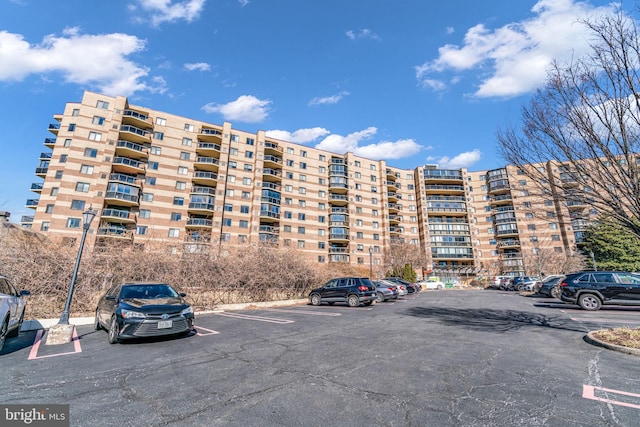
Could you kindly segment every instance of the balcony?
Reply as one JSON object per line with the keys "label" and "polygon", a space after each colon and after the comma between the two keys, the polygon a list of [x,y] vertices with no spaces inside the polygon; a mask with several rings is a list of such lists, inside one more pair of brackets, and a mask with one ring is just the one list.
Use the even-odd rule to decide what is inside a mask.
{"label": "balcony", "polygon": [[260,225],[259,228],[259,233],[264,234],[272,234],[276,235],[279,234],[279,228],[278,226],[266,225]]}
{"label": "balcony", "polygon": [[501,181],[494,182],[488,184],[489,188],[488,189],[490,194],[508,192],[510,192],[510,186],[508,181],[507,180],[503,180]]}
{"label": "balcony", "polygon": [[211,128],[203,128],[199,130],[197,137],[198,141],[207,142],[216,142],[221,143],[222,139],[222,132],[219,130]]}
{"label": "balcony", "polygon": [[505,194],[497,196],[491,197],[490,202],[491,205],[496,205],[503,204],[512,203],[512,196],[510,193],[506,194]]}
{"label": "balcony", "polygon": [[390,202],[395,202],[399,200],[398,195],[396,192],[387,192],[387,197]]}
{"label": "balcony", "polygon": [[389,227],[389,233],[392,234],[399,234],[403,232],[403,228],[401,227],[397,227],[391,226],[393,227]]}
{"label": "balcony", "polygon": [[344,206],[348,204],[348,197],[347,195],[331,193],[329,195],[329,202],[330,202],[332,206]]}
{"label": "balcony", "polygon": [[148,159],[148,149],[144,146],[140,144],[135,143],[128,141],[121,140],[117,142],[115,151],[115,155],[128,157],[136,159]]}
{"label": "balcony", "polygon": [[210,215],[214,212],[214,205],[215,204],[211,203],[190,202],[188,206],[188,211],[193,214]]}
{"label": "balcony", "polygon": [[186,223],[186,227],[189,228],[211,228],[213,224],[213,220],[208,218],[188,218]]}
{"label": "balcony", "polygon": [[41,183],[32,183],[30,189],[32,191],[40,194],[43,188],[43,184]]}
{"label": "balcony", "polygon": [[50,153],[41,153],[39,159],[42,160],[50,160],[52,158],[52,154]]}
{"label": "balcony", "polygon": [[502,168],[500,169],[492,170],[488,172],[487,177],[487,182],[491,182],[499,180],[508,180],[508,177],[506,169]]}
{"label": "balcony", "polygon": [[201,156],[197,156],[195,160],[194,167],[199,170],[203,170],[215,172],[218,172],[219,166],[219,159],[213,157]]}
{"label": "balcony", "polygon": [[443,182],[449,181],[452,182],[459,182],[463,180],[462,172],[459,170],[433,169],[425,169],[423,177],[425,181],[435,181],[435,180]]}
{"label": "balcony", "polygon": [[44,178],[46,175],[48,171],[48,167],[37,167],[35,170],[35,174],[36,176]]}
{"label": "balcony", "polygon": [[515,248],[520,247],[520,241],[515,239],[509,239],[507,240],[503,240],[498,242],[496,246],[498,248]]}
{"label": "balcony", "polygon": [[119,239],[128,240],[133,240],[134,230],[128,229],[124,227],[116,226],[105,226],[103,227],[99,227],[97,231],[97,236],[102,237]]}
{"label": "balcony", "polygon": [[460,194],[465,192],[464,186],[460,185],[426,185],[425,187],[426,193],[447,194]]}
{"label": "balcony", "polygon": [[123,111],[123,118],[122,123],[135,126],[145,129],[152,127],[151,121],[147,114],[146,114],[133,110],[128,109]]}
{"label": "balcony", "polygon": [[146,130],[130,125],[121,125],[119,132],[119,137],[123,139],[128,141],[140,143],[150,143],[151,139],[150,135]]}
{"label": "balcony", "polygon": [[55,145],[56,141],[56,138],[45,138],[43,144],[49,148],[53,149]]}
{"label": "balcony", "polygon": [[279,192],[281,191],[281,184],[277,182],[264,182],[263,180],[262,184],[262,188],[265,189],[270,189]]}
{"label": "balcony", "polygon": [[277,143],[269,141],[265,141],[265,147],[264,151],[266,155],[268,153],[272,154],[281,155],[283,152],[283,148],[278,145]]}
{"label": "balcony", "polygon": [[105,201],[110,204],[120,206],[139,206],[139,198],[138,194],[134,194],[118,191],[107,191],[105,195]]}
{"label": "balcony", "polygon": [[207,142],[198,142],[196,149],[196,153],[199,155],[219,158],[221,149],[221,147],[219,144]]}
{"label": "balcony", "polygon": [[184,241],[186,243],[194,243],[207,244],[211,243],[211,233],[191,232],[186,235]]}
{"label": "balcony", "polygon": [[58,135],[58,133],[60,129],[60,123],[53,123],[48,125],[48,131],[56,135]]}
{"label": "balcony", "polygon": [[195,186],[190,190],[190,194],[195,194],[208,195],[215,196],[215,188],[213,187]]}
{"label": "balcony", "polygon": [[386,169],[385,173],[386,173],[387,178],[391,180],[391,181],[395,183],[395,177],[396,179],[395,172],[390,169]]}
{"label": "balcony", "polygon": [[498,230],[496,231],[496,235],[501,237],[510,236],[518,236],[518,229],[516,228],[511,228],[513,229]]}
{"label": "balcony", "polygon": [[141,187],[137,178],[129,175],[124,174],[112,173],[109,177],[109,181],[114,182],[118,182],[136,186]]}
{"label": "balcony", "polygon": [[345,179],[345,182],[330,182],[329,185],[329,190],[334,193],[345,194],[348,192],[348,181],[347,183]]}
{"label": "balcony", "polygon": [[107,208],[102,210],[101,219],[109,222],[122,223],[136,223],[136,217],[130,211],[112,208]]}
{"label": "balcony", "polygon": [[265,154],[264,157],[264,167],[281,167],[282,165],[282,157],[275,156],[273,155],[269,155]]}
{"label": "balcony", "polygon": [[399,223],[400,219],[400,216],[395,214],[390,214],[388,217],[390,223],[396,224]]}
{"label": "balcony", "polygon": [[427,207],[427,213],[434,213],[441,214],[445,213],[449,215],[467,215],[467,210],[466,206],[458,207],[454,207],[443,205],[433,205]]}
{"label": "balcony", "polygon": [[39,199],[28,199],[25,205],[27,208],[36,209],[39,201]]}
{"label": "balcony", "polygon": [[330,254],[329,257],[329,263],[349,263],[350,259],[348,254]]}
{"label": "balcony", "polygon": [[335,214],[341,214],[348,215],[349,213],[349,212],[348,208],[338,207],[331,207],[330,213]]}
{"label": "balcony", "polygon": [[145,174],[145,163],[141,162],[137,160],[126,157],[114,157],[112,165],[112,171],[117,173],[134,174]]}
{"label": "balcony", "polygon": [[270,168],[267,168],[263,169],[263,179],[264,181],[275,182],[280,182],[282,179],[282,171],[280,170]]}
{"label": "balcony", "polygon": [[264,209],[263,208],[260,212],[260,220],[266,222],[278,222],[280,218],[280,213],[278,212],[271,211]]}
{"label": "balcony", "polygon": [[328,249],[329,254],[347,254],[349,253],[349,249],[347,246],[341,247],[340,247],[333,246]]}
{"label": "balcony", "polygon": [[348,233],[330,233],[329,236],[329,240],[334,241],[344,241],[348,242],[350,240],[349,235]]}
{"label": "balcony", "polygon": [[21,218],[20,223],[23,224],[29,224],[33,222],[34,218],[33,216],[27,216],[23,215]]}
{"label": "balcony", "polygon": [[399,204],[395,203],[388,203],[387,205],[389,212],[397,212],[401,210],[401,206]]}
{"label": "balcony", "polygon": [[215,186],[217,182],[217,177],[218,177],[217,173],[212,172],[208,171],[195,171],[192,176],[192,180],[194,184],[201,184],[207,186]]}

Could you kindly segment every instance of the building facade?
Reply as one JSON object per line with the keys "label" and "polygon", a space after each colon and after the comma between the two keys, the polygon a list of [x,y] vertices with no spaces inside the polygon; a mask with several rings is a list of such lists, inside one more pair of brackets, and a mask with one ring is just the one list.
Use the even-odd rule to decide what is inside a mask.
{"label": "building facade", "polygon": [[[533,268],[542,247],[562,256],[572,253],[588,220],[540,194],[528,194],[526,180],[519,178],[519,171],[510,167],[487,171],[444,170],[430,164],[409,170],[392,167],[384,161],[325,151],[268,137],[263,130],[254,134],[233,128],[230,122],[217,125],[133,105],[125,98],[86,92],[80,102],[68,102],[62,114],[56,114],[43,144],[51,150],[41,153],[35,175],[43,180],[32,184],[31,190],[39,196],[26,202],[35,215],[21,218],[25,227],[67,240],[80,237],[82,212],[91,206],[100,210],[91,227],[87,243],[96,246],[121,243],[141,245],[159,244],[176,253],[206,251],[222,246],[264,243],[294,246],[318,263],[373,264],[380,272],[397,245],[411,245],[426,255],[424,274],[442,272],[457,274],[524,274]],[[562,179],[562,165],[548,164],[549,179]],[[546,216],[533,215],[543,210]]]}

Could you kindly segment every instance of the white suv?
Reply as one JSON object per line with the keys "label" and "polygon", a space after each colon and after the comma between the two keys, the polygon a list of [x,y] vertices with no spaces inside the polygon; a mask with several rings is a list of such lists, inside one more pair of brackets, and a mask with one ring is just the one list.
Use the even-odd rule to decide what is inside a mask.
{"label": "white suv", "polygon": [[19,292],[15,288],[6,277],[0,275],[0,350],[1,352],[7,337],[14,337],[18,335],[24,319],[25,304],[23,297],[31,294],[29,291],[23,290]]}

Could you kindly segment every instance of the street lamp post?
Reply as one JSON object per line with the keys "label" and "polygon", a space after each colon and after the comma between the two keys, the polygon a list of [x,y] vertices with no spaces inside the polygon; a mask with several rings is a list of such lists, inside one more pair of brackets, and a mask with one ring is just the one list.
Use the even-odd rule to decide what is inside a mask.
{"label": "street lamp post", "polygon": [[59,320],[58,324],[63,325],[69,325],[69,311],[79,267],[86,237],[86,235],[89,229],[90,225],[97,213],[97,210],[94,210],[90,207],[87,211],[83,212],[83,228],[82,235],[78,252],[72,276],[69,290],[64,308]]}
{"label": "street lamp post", "polygon": [[370,245],[369,252],[370,257],[369,262],[369,267],[370,272],[369,276],[370,280],[373,278],[372,269],[372,259],[373,249]]}

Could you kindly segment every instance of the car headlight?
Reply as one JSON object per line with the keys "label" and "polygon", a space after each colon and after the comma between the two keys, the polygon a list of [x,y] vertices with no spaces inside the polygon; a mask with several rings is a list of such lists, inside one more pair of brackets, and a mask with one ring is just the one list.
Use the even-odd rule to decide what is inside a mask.
{"label": "car headlight", "polygon": [[181,312],[182,315],[193,314],[194,311],[192,307],[190,306],[186,308]]}
{"label": "car headlight", "polygon": [[121,312],[122,317],[126,319],[133,318],[146,318],[146,314],[139,312],[130,310],[122,309]]}

